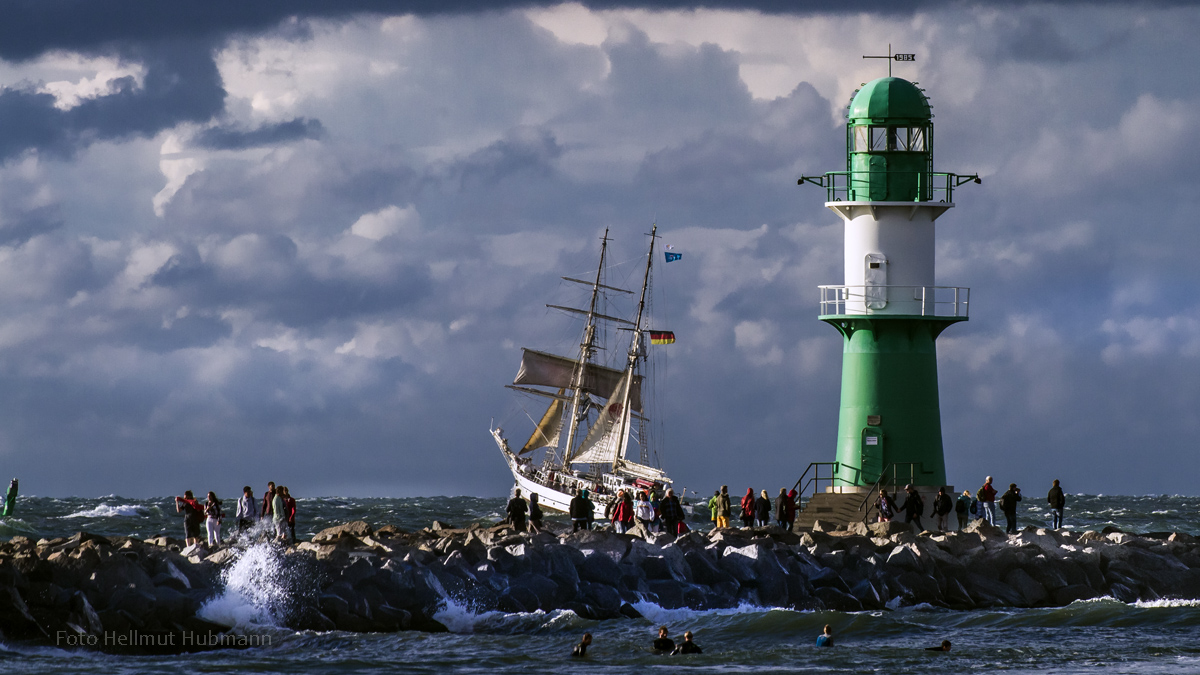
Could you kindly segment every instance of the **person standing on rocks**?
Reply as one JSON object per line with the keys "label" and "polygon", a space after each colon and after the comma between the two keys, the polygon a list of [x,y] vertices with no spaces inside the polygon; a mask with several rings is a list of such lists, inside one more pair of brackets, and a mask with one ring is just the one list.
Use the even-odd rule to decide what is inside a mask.
{"label": "person standing on rocks", "polygon": [[587,498],[587,490],[577,488],[569,506],[569,514],[572,520],[573,532],[589,529],[593,506]]}
{"label": "person standing on rocks", "polygon": [[745,496],[741,499],[740,506],[741,510],[740,515],[744,527],[749,528],[753,526],[755,511],[755,499],[752,488],[748,488]]}
{"label": "person standing on rocks", "polygon": [[529,503],[529,515],[530,531],[535,534],[541,532],[543,528],[543,519],[544,515],[539,504],[539,497],[537,493],[531,493]]}
{"label": "person standing on rocks", "polygon": [[1007,520],[1007,533],[1014,534],[1018,532],[1016,523],[1017,503],[1022,500],[1020,490],[1014,482],[1000,499],[1000,507],[1004,514]]}
{"label": "person standing on rocks", "polygon": [[674,536],[680,534],[680,525],[684,520],[686,515],[683,510],[678,498],[674,493],[672,489],[668,489],[665,497],[660,505],[661,512],[663,520],[666,526],[666,531]]}
{"label": "person standing on rocks", "polygon": [[638,499],[635,505],[635,518],[643,527],[647,533],[651,532],[655,516],[655,508],[645,491],[638,492]]}
{"label": "person standing on rocks", "polygon": [[947,493],[945,487],[940,487],[934,503],[934,513],[936,517],[936,525],[941,532],[949,531],[949,514],[954,510],[954,505],[950,497]]}
{"label": "person standing on rocks", "polygon": [[732,514],[732,507],[727,485],[723,485],[720,490],[718,503],[717,522],[717,528],[729,528],[729,519]]}
{"label": "person standing on rocks", "polygon": [[669,637],[668,628],[665,626],[661,626],[658,632],[658,636],[653,643],[653,649],[656,654],[669,654],[673,652],[675,648],[675,642]]}
{"label": "person standing on rocks", "polygon": [[777,526],[783,529],[790,529],[788,525],[788,498],[786,492],[786,488],[781,488],[778,496],[775,500],[774,509],[774,514]]}
{"label": "person standing on rocks", "polygon": [[971,504],[972,500],[968,490],[964,490],[962,494],[958,498],[955,507],[959,526],[959,530],[963,530],[967,526],[970,514]]}
{"label": "person standing on rocks", "polygon": [[625,490],[619,490],[614,501],[615,505],[612,512],[611,519],[614,529],[617,533],[627,533],[631,528],[635,520],[635,509],[632,498],[629,491]]}
{"label": "person standing on rocks", "polygon": [[798,506],[797,501],[798,493],[794,488],[788,492],[787,515],[787,530],[791,531],[794,527]]}
{"label": "person standing on rocks", "polygon": [[204,507],[204,511],[207,533],[207,542],[210,547],[215,546],[221,543],[221,539],[220,528],[223,517],[222,502],[218,499],[213,491],[208,491],[207,498]]}
{"label": "person standing on rocks", "polygon": [[274,514],[273,510],[274,499],[276,495],[276,484],[272,481],[268,483],[266,492],[264,494],[261,511],[259,515],[260,520],[265,519],[269,517],[273,518]]}
{"label": "person standing on rocks", "polygon": [[256,503],[251,486],[245,486],[243,489],[243,496],[238,500],[235,516],[237,520],[238,532],[239,534],[252,527],[253,523],[252,521],[256,514]]}
{"label": "person standing on rocks", "polygon": [[919,531],[923,530],[921,519],[924,509],[924,502],[918,491],[911,484],[906,486],[906,500],[904,504],[901,508],[905,513],[905,523],[914,523]]}
{"label": "person standing on rocks", "polygon": [[767,527],[770,523],[772,504],[765,489],[761,493],[758,499],[755,500],[755,527]]}
{"label": "person standing on rocks", "polygon": [[185,537],[185,547],[200,543],[200,525],[204,517],[204,509],[195,499],[191,490],[187,490],[182,497],[175,497],[176,511],[184,513]]}
{"label": "person standing on rocks", "polygon": [[284,506],[284,510],[287,522],[291,543],[296,543],[295,529],[296,515],[296,501],[294,497],[290,495],[290,490],[286,487],[281,487],[280,490],[283,494]]}
{"label": "person standing on rocks", "polygon": [[875,506],[877,510],[879,522],[890,522],[895,515],[897,508],[893,500],[886,490],[881,487]]}
{"label": "person standing on rocks", "polygon": [[1065,495],[1061,487],[1058,479],[1054,479],[1047,498],[1052,514],[1053,521],[1052,528],[1056,530],[1062,528],[1063,514],[1065,506]]}
{"label": "person standing on rocks", "polygon": [[993,476],[987,476],[984,484],[978,491],[976,497],[979,503],[983,508],[982,519],[986,521],[991,525],[995,526],[995,500],[997,492],[992,485],[993,480]]}
{"label": "person standing on rocks", "polygon": [[714,495],[708,502],[708,507],[710,510],[713,527],[718,527],[718,516],[720,496],[720,489],[714,491]]}
{"label": "person standing on rocks", "polygon": [[526,517],[528,510],[527,504],[521,495],[521,491],[519,488],[514,491],[514,496],[508,503],[506,507],[506,512],[510,523],[517,532],[524,532],[526,528]]}
{"label": "person standing on rocks", "polygon": [[286,545],[288,539],[287,532],[287,522],[284,499],[282,491],[276,490],[272,490],[273,497],[271,501],[271,516],[275,531],[276,540]]}

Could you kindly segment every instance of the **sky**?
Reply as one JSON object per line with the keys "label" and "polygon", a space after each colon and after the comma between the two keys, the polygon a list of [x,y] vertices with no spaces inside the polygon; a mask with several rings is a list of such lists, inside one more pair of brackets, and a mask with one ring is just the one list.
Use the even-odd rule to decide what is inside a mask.
{"label": "sky", "polygon": [[937,342],[948,480],[974,489],[988,473],[1036,492],[1058,477],[1070,493],[1194,494],[1200,411],[1200,239],[1195,148],[1200,147],[1200,9],[1184,3],[920,3],[905,11],[893,3],[668,2],[583,4],[371,1],[271,3],[29,0],[9,2],[0,32],[0,475],[19,476],[25,494],[141,497],[281,482],[299,496],[504,495],[512,481],[487,431],[492,422],[517,431],[541,410],[508,390],[523,347],[552,348],[579,326],[544,305],[571,295],[558,278],[594,269],[601,233],[610,228],[615,276],[637,268],[651,223],[684,259],[656,269],[656,326],[676,332],[658,385],[661,455],[678,488],[789,488],[809,463],[834,459],[841,366],[841,336],[818,320],[818,284],[842,284],[842,225],[815,186],[796,186],[797,177],[844,169],[844,109],[858,85],[886,74],[886,62],[860,58],[891,49],[918,55],[894,74],[921,83],[935,107],[936,169],[983,177],[955,193],[956,207],[938,221],[937,282],[971,288],[971,321],[950,327]]}

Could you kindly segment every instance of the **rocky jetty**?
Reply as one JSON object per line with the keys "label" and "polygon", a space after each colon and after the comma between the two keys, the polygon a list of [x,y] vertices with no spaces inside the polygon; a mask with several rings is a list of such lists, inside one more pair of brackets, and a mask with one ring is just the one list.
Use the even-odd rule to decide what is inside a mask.
{"label": "rocky jetty", "polygon": [[1111,529],[1078,533],[1030,528],[1011,536],[981,522],[954,533],[915,532],[902,523],[858,524],[837,531],[817,523],[811,531],[724,529],[675,537],[638,531],[621,535],[606,531],[519,533],[504,525],[455,529],[439,523],[415,533],[355,521],[325,530],[309,541],[285,549],[267,543],[208,551],[164,537],[148,540],[80,534],[67,539],[33,541],[20,536],[0,545],[0,630],[5,640],[133,653],[258,645],[243,626],[230,628],[204,606],[230,593],[231,573],[265,551],[273,568],[248,584],[275,583],[279,592],[262,601],[270,623],[295,629],[359,631],[446,630],[435,618],[449,601],[476,611],[522,612],[563,609],[591,619],[638,617],[637,604],[645,601],[666,608],[716,609],[742,605],[851,611],[893,608],[921,603],[953,609],[1062,606],[1077,600],[1108,596],[1124,602],[1170,598],[1200,598],[1200,544],[1190,535],[1174,533],[1131,534]]}

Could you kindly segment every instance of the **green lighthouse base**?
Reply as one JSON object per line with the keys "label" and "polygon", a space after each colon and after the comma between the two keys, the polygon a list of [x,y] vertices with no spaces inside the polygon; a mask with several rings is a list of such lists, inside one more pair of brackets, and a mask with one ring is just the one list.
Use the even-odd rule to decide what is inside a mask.
{"label": "green lighthouse base", "polygon": [[859,492],[868,489],[882,479],[885,485],[905,485],[940,486],[946,483],[941,427],[935,341],[944,329],[968,318],[959,316],[865,315],[843,315],[820,315],[821,320],[835,327],[844,336],[844,346],[837,456],[838,468],[832,485],[835,491]]}

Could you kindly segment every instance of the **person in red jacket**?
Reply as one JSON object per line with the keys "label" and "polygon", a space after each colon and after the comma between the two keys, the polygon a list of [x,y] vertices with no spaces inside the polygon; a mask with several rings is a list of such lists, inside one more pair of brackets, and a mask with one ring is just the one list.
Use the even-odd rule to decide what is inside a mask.
{"label": "person in red jacket", "polygon": [[610,517],[614,530],[618,533],[625,533],[632,527],[635,517],[635,512],[632,499],[628,492],[624,490],[620,490],[615,497],[614,507]]}
{"label": "person in red jacket", "polygon": [[745,527],[749,528],[753,526],[755,515],[755,497],[753,492],[753,488],[748,488],[746,495],[742,499],[740,503],[741,509],[741,518]]}
{"label": "person in red jacket", "polygon": [[995,501],[997,493],[996,489],[992,486],[993,476],[987,476],[984,484],[977,493],[977,499],[980,505],[983,506],[983,519],[993,526],[995,525],[995,512],[996,508]]}
{"label": "person in red jacket", "polygon": [[280,487],[279,489],[283,496],[285,514],[290,533],[290,543],[296,543],[295,529],[296,509],[296,500],[291,496],[288,487]]}
{"label": "person in red jacket", "polygon": [[176,495],[175,500],[176,511],[184,513],[185,535],[185,545],[189,546],[200,543],[200,526],[204,519],[204,507],[195,499],[191,490],[187,490],[182,497]]}
{"label": "person in red jacket", "polygon": [[787,530],[792,530],[795,524],[797,509],[798,508],[797,501],[798,492],[794,489],[793,489],[788,492]]}

